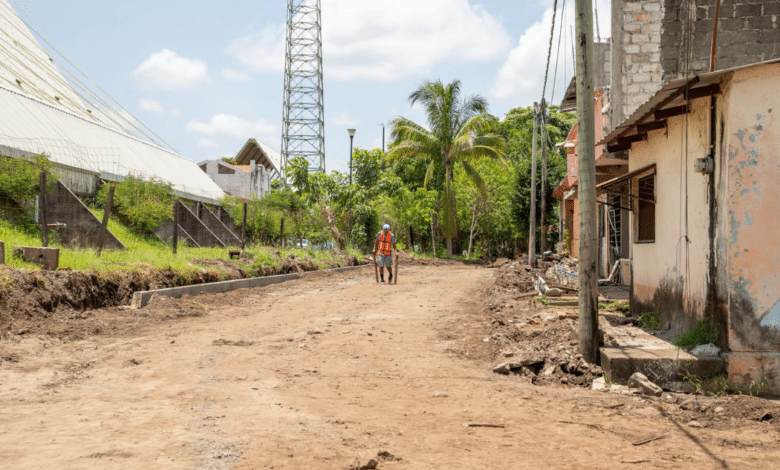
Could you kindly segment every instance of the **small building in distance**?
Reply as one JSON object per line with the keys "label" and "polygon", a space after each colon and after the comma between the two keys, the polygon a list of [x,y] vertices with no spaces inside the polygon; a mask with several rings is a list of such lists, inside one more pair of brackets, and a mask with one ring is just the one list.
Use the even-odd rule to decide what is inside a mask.
{"label": "small building in distance", "polygon": [[271,181],[280,177],[279,165],[282,157],[268,146],[254,139],[249,139],[236,156],[234,163],[223,160],[209,160],[201,162],[198,166],[227,194],[246,200],[263,197],[270,192]]}

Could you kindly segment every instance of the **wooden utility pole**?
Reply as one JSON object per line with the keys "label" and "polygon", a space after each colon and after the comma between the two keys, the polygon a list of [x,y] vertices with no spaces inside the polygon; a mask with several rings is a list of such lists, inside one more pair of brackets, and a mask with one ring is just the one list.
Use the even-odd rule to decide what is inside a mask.
{"label": "wooden utility pole", "polygon": [[576,42],[576,78],[578,127],[577,146],[578,176],[579,234],[579,350],[585,360],[591,363],[596,363],[598,359],[598,276],[596,264],[598,248],[597,237],[595,155],[595,138],[593,73],[594,61],[593,28],[593,9],[591,0],[580,0],[575,2]]}
{"label": "wooden utility pole", "polygon": [[542,165],[540,178],[541,182],[541,189],[540,193],[541,203],[541,215],[540,219],[541,229],[541,250],[543,255],[548,249],[547,245],[546,204],[546,187],[547,165],[547,146],[546,123],[546,118],[547,114],[546,109],[546,103],[544,99],[542,99],[541,110],[541,123],[540,121],[541,133]]}
{"label": "wooden utility pole", "polygon": [[536,179],[537,155],[537,140],[538,112],[537,114],[538,103],[535,102],[533,110],[534,114],[533,119],[532,155],[531,195],[529,226],[529,245],[528,249],[529,263],[530,267],[536,267]]}
{"label": "wooden utility pole", "polygon": [[242,242],[241,247],[243,251],[245,248],[246,237],[247,215],[248,206],[247,208],[247,202],[243,202],[243,212],[242,233],[241,238]]}

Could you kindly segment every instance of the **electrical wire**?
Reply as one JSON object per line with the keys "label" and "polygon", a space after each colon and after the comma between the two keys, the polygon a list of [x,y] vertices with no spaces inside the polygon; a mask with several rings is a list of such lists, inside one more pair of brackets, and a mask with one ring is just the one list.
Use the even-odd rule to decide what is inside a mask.
{"label": "electrical wire", "polygon": [[547,61],[545,70],[545,74],[542,93],[542,103],[544,103],[548,78],[550,61],[554,34],[556,16],[557,12],[557,4],[558,0],[554,0],[552,21],[551,28],[548,50]]}
{"label": "electrical wire", "polygon": [[[559,60],[560,56],[561,42],[565,13],[566,0],[563,0],[561,8],[561,19],[560,23],[559,32],[558,42],[556,54],[556,59],[552,84],[552,89],[550,101],[552,103],[554,103],[554,98],[557,81],[557,73]],[[565,56],[564,58],[564,67],[565,65]],[[564,77],[565,79],[565,72]]]}

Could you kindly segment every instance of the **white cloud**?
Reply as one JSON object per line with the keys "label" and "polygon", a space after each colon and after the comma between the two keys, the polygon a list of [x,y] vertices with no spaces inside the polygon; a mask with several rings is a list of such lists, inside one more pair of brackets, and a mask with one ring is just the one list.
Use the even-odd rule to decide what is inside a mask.
{"label": "white cloud", "polygon": [[359,120],[353,118],[349,116],[346,112],[342,112],[340,115],[330,120],[330,124],[341,127],[353,127],[358,125]]}
{"label": "white cloud", "polygon": [[[522,34],[516,47],[512,49],[499,71],[498,76],[490,92],[492,97],[502,99],[510,99],[522,105],[528,105],[541,99],[544,77],[544,68],[546,64],[550,38],[550,31],[553,11],[551,2],[546,0],[541,2],[548,6],[541,20],[533,24]],[[574,73],[574,61],[572,56],[574,19],[574,6],[568,4],[563,20],[562,37],[559,45],[561,9],[557,15],[546,95],[549,100],[554,86],[555,92],[554,101],[558,101]],[[599,30],[602,40],[610,35],[611,11],[610,0],[597,0],[593,3],[598,6],[599,18]],[[558,69],[555,73],[556,57],[558,57]],[[596,35],[594,28],[594,40]]]}
{"label": "white cloud", "polygon": [[248,74],[244,72],[230,69],[225,69],[221,71],[220,76],[227,80],[232,81],[244,82],[248,82],[252,80]]}
{"label": "white cloud", "polygon": [[186,124],[186,130],[193,133],[204,134],[210,136],[224,136],[242,140],[247,140],[251,138],[265,139],[274,138],[278,139],[279,130],[277,126],[263,119],[257,121],[253,121],[236,116],[225,114],[219,114],[212,117],[209,123],[200,122],[193,120]]}
{"label": "white cloud", "polygon": [[202,138],[200,138],[197,145],[202,148],[218,148],[218,146],[217,142],[212,139]]}
{"label": "white cloud", "polygon": [[[363,79],[389,81],[407,76],[424,74],[440,63],[466,63],[503,57],[511,45],[509,37],[500,20],[489,13],[480,5],[470,5],[468,0],[395,0],[390,10],[385,2],[367,2],[363,0],[333,0],[323,5],[323,60],[328,76],[340,80]],[[283,71],[286,28],[282,25],[268,27],[261,32],[234,40],[226,50],[254,69],[260,71]]]}
{"label": "white cloud", "polygon": [[233,55],[246,65],[259,72],[284,71],[285,40],[286,30],[285,24],[274,26],[268,26],[262,31],[232,41],[227,48],[227,52]]}
{"label": "white cloud", "polygon": [[174,52],[168,49],[163,50],[153,54],[133,71],[132,75],[138,82],[141,88],[148,90],[161,90],[168,91],[192,88],[211,82],[207,66],[204,62],[197,60],[180,57]]}
{"label": "white cloud", "polygon": [[161,104],[157,101],[153,99],[141,99],[139,105],[142,110],[148,112],[152,114],[164,114],[164,110]]}

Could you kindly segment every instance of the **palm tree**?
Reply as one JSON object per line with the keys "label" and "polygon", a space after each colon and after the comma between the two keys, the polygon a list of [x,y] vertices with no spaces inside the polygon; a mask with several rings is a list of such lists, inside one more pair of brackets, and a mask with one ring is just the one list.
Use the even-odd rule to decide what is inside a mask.
{"label": "palm tree", "polygon": [[447,257],[452,258],[452,240],[457,237],[457,216],[455,191],[453,185],[454,165],[459,164],[469,178],[484,195],[485,191],[484,182],[471,163],[483,157],[498,159],[503,162],[505,153],[505,139],[494,132],[498,120],[487,113],[487,100],[479,95],[472,95],[460,101],[461,84],[458,79],[445,86],[439,80],[423,82],[408,98],[412,105],[419,102],[426,110],[430,130],[401,116],[391,122],[391,139],[398,143],[387,155],[389,162],[405,158],[423,158],[429,162],[424,184],[426,188],[436,174],[444,176],[443,186],[440,192],[436,211],[444,237],[447,241]]}

